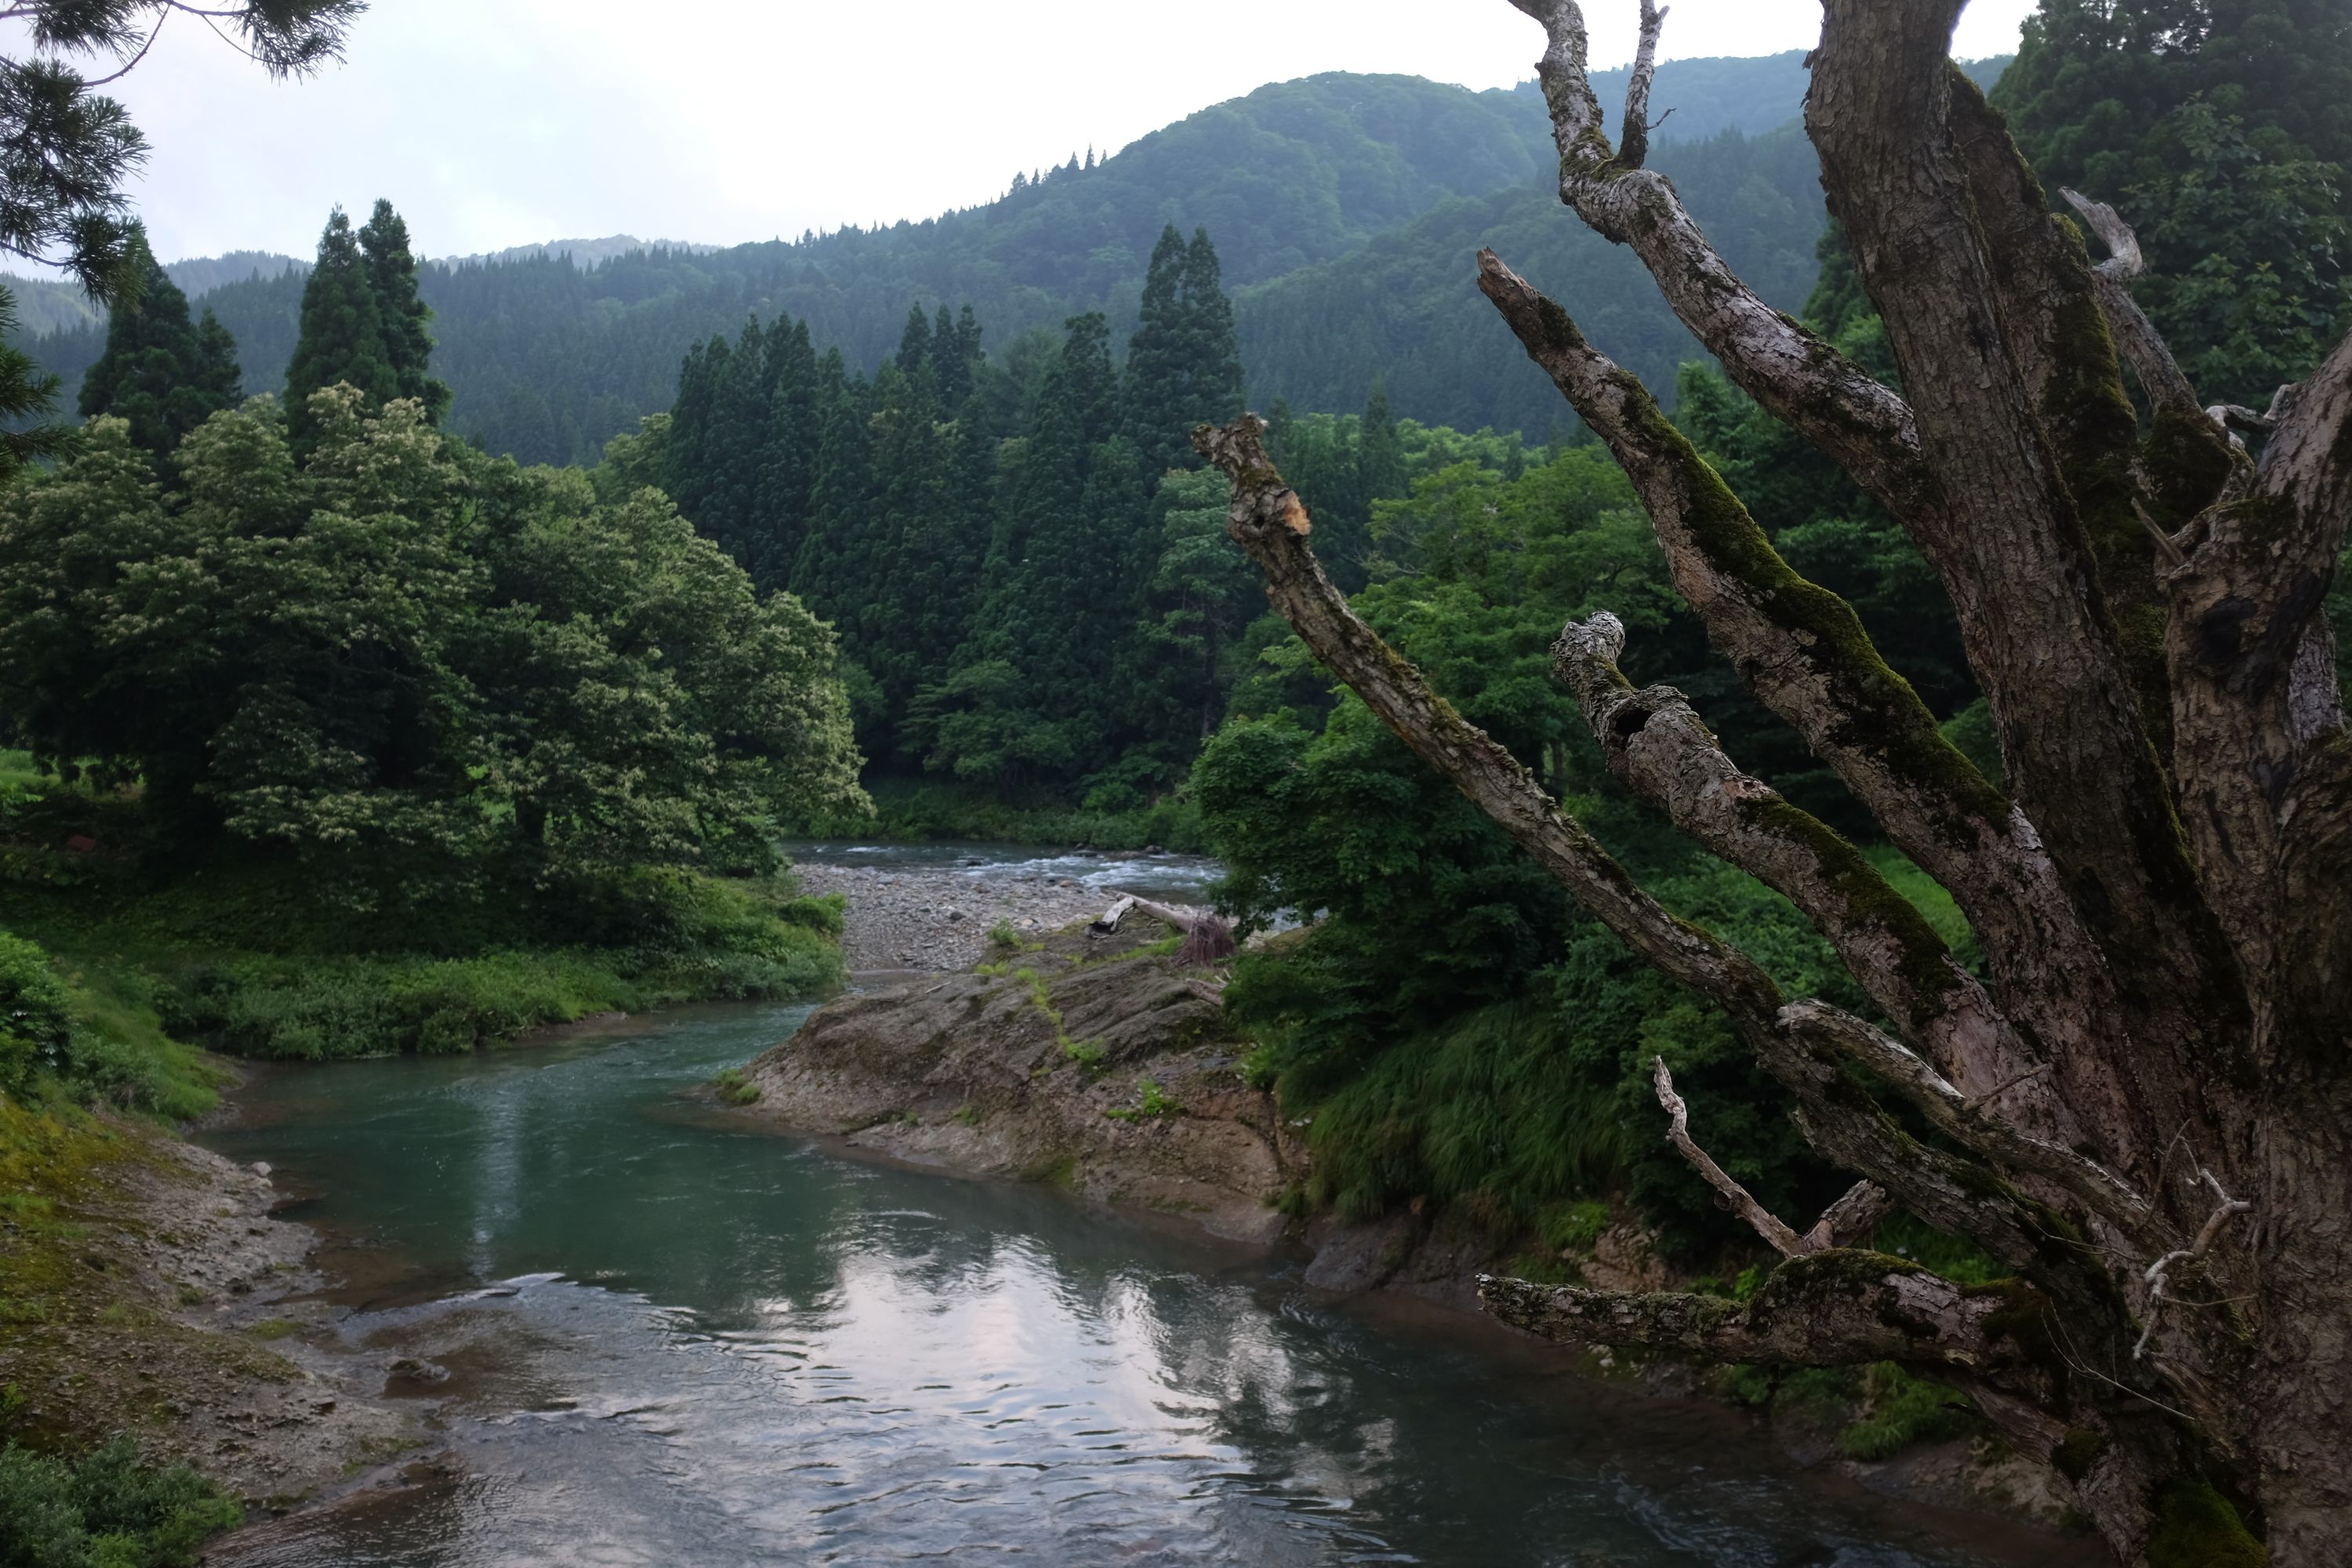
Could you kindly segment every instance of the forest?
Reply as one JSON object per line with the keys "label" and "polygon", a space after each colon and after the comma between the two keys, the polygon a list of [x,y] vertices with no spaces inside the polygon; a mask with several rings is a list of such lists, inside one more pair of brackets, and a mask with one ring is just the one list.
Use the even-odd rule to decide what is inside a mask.
{"label": "forest", "polygon": [[[1532,372],[1477,363],[1459,343],[1491,332],[1454,287],[1480,233],[1498,223],[1531,226],[1556,205],[1542,176],[1550,156],[1540,101],[1529,88],[1476,94],[1413,79],[1327,75],[1271,86],[1168,127],[1114,154],[1024,175],[997,201],[927,221],[713,250],[640,252],[599,259],[536,254],[420,266],[419,290],[436,314],[436,373],[453,387],[452,429],[525,462],[593,463],[605,440],[671,403],[678,362],[690,343],[755,316],[807,321],[817,349],[840,348],[848,365],[868,371],[895,352],[909,302],[975,306],[1000,351],[1015,337],[1098,310],[1121,341],[1135,328],[1147,260],[1162,226],[1207,226],[1216,235],[1255,404],[1282,396],[1303,409],[1353,413],[1379,369],[1400,413],[1432,424],[1519,430],[1539,440],[1559,421],[1556,396]],[[1803,90],[1796,56],[1673,62],[1657,89],[1675,142],[1662,152],[1726,242],[1787,308],[1802,301],[1822,217],[1811,162],[1788,125]],[[260,385],[274,385],[295,344],[301,278],[292,258],[175,264],[183,288],[223,320]],[[1692,341],[1605,243],[1551,234],[1559,278],[1612,290],[1647,372],[1667,379]],[[71,390],[102,348],[102,321],[65,322],[79,297],[44,284],[37,305],[58,330],[22,341]]]}
{"label": "forest", "polygon": [[[2342,1147],[2279,1107],[2342,1105],[2340,1020],[2294,973],[2337,984],[2336,838],[2305,868],[2278,801],[2322,771],[2352,682],[2341,432],[2308,436],[2352,334],[2352,29],[2321,4],[2041,5],[2013,61],[1917,64],[1973,158],[1969,202],[2015,226],[2003,264],[1936,292],[1899,264],[1885,179],[1829,117],[1843,57],[1674,61],[1654,71],[1676,138],[1593,153],[1575,117],[1650,86],[1651,65],[1587,74],[1576,7],[1525,1],[1551,35],[1543,82],[1492,93],[1336,74],[1276,85],[938,219],[723,250],[425,262],[393,202],[331,215],[307,264],[167,268],[137,226],[47,195],[102,320],[42,301],[0,362],[8,474],[0,494],[0,1171],[23,1181],[108,1137],[90,1111],[183,1122],[218,1098],[211,1058],[459,1054],[536,1025],[706,999],[818,997],[843,986],[841,900],[804,895],[782,845],[792,836],[1008,837],[1199,850],[1223,865],[1216,906],[1244,942],[1216,994],[1251,1048],[1238,1066],[1312,1155],[1277,1201],[1299,1222],[1436,1212],[1508,1264],[1489,1308],[1538,1332],[1605,1334],[1574,1259],[1602,1226],[1632,1219],[1698,1305],[1627,1345],[1696,1344],[1731,1396],[1766,1409],[1867,1389],[1857,1457],[1960,1432],[2037,1452],[2081,1486],[2082,1512],[2125,1563],[2320,1563],[2340,1507],[2247,1411],[2297,1384],[2300,1351],[2263,1337],[2308,1308],[2208,1249],[2258,1178],[2316,1247],[2342,1231],[2283,1206]],[[1819,1215],[1829,1249],[1968,1307],[2025,1298],[2098,1335],[2113,1391],[2063,1373],[1996,1310],[1964,1347],[1791,1350],[1769,1320],[1801,1289],[1829,1347],[1853,1302],[1782,1215]],[[10,1444],[0,1459],[0,1519],[114,1489],[131,1563],[178,1562],[232,1512],[192,1474]],[[1997,416],[2052,453],[2034,507],[1912,473],[1921,452],[1961,476]],[[2089,674],[2037,677],[2000,613],[2056,581]],[[1942,310],[1973,287],[2020,343],[1973,382]],[[2266,517],[2311,558],[2284,588],[2220,549]],[[1971,505],[2012,520],[2016,561],[1977,559],[1937,530]],[[2266,805],[2211,759],[2282,747]],[[2268,1315],[2192,1313],[2169,1268]],[[1703,1119],[1706,1160],[1662,1135],[1673,1094]],[[2203,1146],[2187,1199],[2170,1192],[2172,1125]],[[2238,1052],[2224,1089],[2199,1078],[2197,1040]],[[2095,331],[2032,312],[2096,299]],[[2127,1405],[2188,1405],[2160,1436]]]}

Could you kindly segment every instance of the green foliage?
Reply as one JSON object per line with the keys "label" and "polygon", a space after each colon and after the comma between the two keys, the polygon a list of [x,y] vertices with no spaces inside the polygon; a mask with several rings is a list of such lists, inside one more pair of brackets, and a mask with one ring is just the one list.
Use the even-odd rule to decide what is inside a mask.
{"label": "green foliage", "polygon": [[0,929],[0,1094],[24,1105],[100,1101],[174,1121],[198,1116],[215,1105],[214,1077],[194,1052],[166,1037],[152,984],[138,976],[61,967],[47,951],[27,939]]}
{"label": "green foliage", "polygon": [[2042,178],[2115,204],[2135,226],[2150,269],[2134,290],[2206,399],[2265,406],[2278,384],[2303,377],[2352,323],[2345,245],[2352,211],[2352,37],[2328,0],[2161,0],[2129,5],[2046,0],[2027,24],[2020,56],[1992,95]]}
{"label": "green foliage", "polygon": [[1100,800],[1073,807],[1054,790],[1002,791],[936,779],[914,780],[884,776],[871,782],[871,809],[859,813],[799,814],[786,820],[798,834],[821,838],[913,842],[956,839],[1132,850],[1154,846],[1182,853],[1202,853],[1209,848],[1196,802],[1184,785],[1140,808]]}
{"label": "green foliage", "polygon": [[76,458],[0,503],[0,704],[37,752],[106,780],[142,779],[150,812],[186,842],[217,832],[308,856],[357,900],[415,897],[507,876],[576,879],[645,862],[763,869],[766,820],[789,810],[856,808],[855,761],[827,630],[786,596],[758,597],[743,575],[651,490],[600,506],[583,479],[493,461],[430,432],[416,404],[396,400],[373,417],[348,385],[312,399],[313,449],[299,462],[266,402],[213,416],[177,453],[185,501],[167,508],[121,422],[100,420]]}
{"label": "green foliage", "polygon": [[1129,347],[1125,374],[1129,389],[1123,411],[1125,429],[1149,476],[1197,465],[1188,437],[1202,423],[1223,424],[1242,410],[1244,375],[1235,342],[1232,306],[1222,289],[1220,262],[1205,229],[1197,229],[1188,245],[1172,224],[1164,228],[1152,252],[1143,286],[1139,324]]}
{"label": "green foliage", "polygon": [[1183,1107],[1166,1093],[1161,1086],[1150,1078],[1139,1078],[1137,1082],[1138,1100],[1133,1107],[1113,1107],[1104,1113],[1111,1119],[1134,1121],[1145,1121],[1184,1115]]}
{"label": "green foliage", "polygon": [[[1319,725],[1286,702],[1253,718],[1249,686],[1194,769],[1193,787],[1229,874],[1220,902],[1255,924],[1286,910],[1322,917],[1309,932],[1243,955],[1227,993],[1228,1011],[1260,1040],[1250,1070],[1276,1079],[1285,1106],[1313,1118],[1310,1198],[1361,1218],[1412,1196],[1465,1205],[1525,1230],[1559,1207],[1622,1191],[1685,1253],[1739,1238],[1698,1180],[1660,1139],[1650,1064],[1663,1054],[1700,1116],[1708,1150],[1770,1206],[1798,1213],[1833,1196],[1836,1184],[1788,1123],[1782,1097],[1718,1014],[1656,975],[1571,910],[1559,886],[1346,693]],[[1627,808],[1601,773],[1574,705],[1549,678],[1549,644],[1563,620],[1608,606],[1634,628],[1628,673],[1682,688],[1726,733],[1747,720],[1740,696],[1666,583],[1654,542],[1616,469],[1593,447],[1563,447],[1514,478],[1474,461],[1444,465],[1412,480],[1409,495],[1372,505],[1370,582],[1353,604],[1458,710],[1536,770],[1669,907],[1749,951],[1792,993],[1865,1005],[1829,947],[1786,901],[1750,879],[1707,859]],[[1947,895],[1895,855],[1874,850],[1871,859],[1964,954],[1969,935]]]}
{"label": "green foliage", "polygon": [[723,1103],[740,1107],[759,1102],[762,1092],[757,1086],[749,1082],[740,1069],[730,1068],[721,1070],[713,1080],[715,1093]]}
{"label": "green foliage", "polygon": [[[1271,85],[1163,128],[1090,167],[1075,159],[996,200],[938,217],[710,251],[650,249],[602,258],[539,252],[419,268],[420,291],[436,314],[435,370],[456,389],[447,424],[524,461],[592,463],[606,440],[673,402],[679,360],[694,342],[739,330],[747,314],[809,321],[818,353],[837,346],[848,365],[868,373],[898,351],[910,301],[970,300],[1003,345],[1097,310],[1122,340],[1138,325],[1148,259],[1168,223],[1216,235],[1225,289],[1235,293],[1236,336],[1259,407],[1283,394],[1300,407],[1354,410],[1383,363],[1399,412],[1433,422],[1547,431],[1561,406],[1538,373],[1495,356],[1491,310],[1464,284],[1471,248],[1489,237],[1523,265],[1558,256],[1561,270],[1537,279],[1605,290],[1610,348],[1663,383],[1692,347],[1623,252],[1580,237],[1549,190],[1557,158],[1535,85],[1480,93],[1407,77],[1331,74]],[[1796,159],[1759,174],[1752,155],[1713,176],[1677,142],[1655,149],[1716,238],[1776,302],[1801,299],[1820,205],[1811,164]],[[1701,142],[1730,129],[1756,138],[1797,116],[1805,83],[1800,54],[1759,59],[1674,60],[1661,68],[1652,104],[1673,137]],[[182,274],[236,335],[252,385],[278,385],[296,342],[301,278],[249,276],[249,261],[225,280]],[[99,353],[99,332],[80,327],[37,344],[42,366],[72,381]],[[1479,205],[1494,197],[1512,215],[1508,235],[1483,229]],[[1454,212],[1398,249],[1380,246],[1443,207]],[[1622,71],[1595,78],[1603,102],[1622,101]],[[1279,279],[1297,282],[1296,292],[1253,300],[1244,291]],[[943,375],[942,405],[961,406]]]}
{"label": "green foliage", "polygon": [[1839,1433],[1839,1450],[1848,1458],[1869,1461],[1885,1460],[1913,1446],[1967,1436],[1980,1425],[1964,1397],[1945,1384],[1912,1374],[1892,1363],[1878,1363],[1869,1368],[1864,1377],[1865,1406],[1863,1415]]}
{"label": "green foliage", "polygon": [[426,373],[434,342],[426,328],[433,313],[420,297],[417,271],[405,225],[388,200],[379,199],[358,236],[369,289],[373,297],[386,361],[393,374],[395,396],[419,402],[429,422],[438,424],[452,399],[450,389]]}
{"label": "green foliage", "polygon": [[37,1454],[11,1442],[0,1448],[0,1568],[179,1568],[194,1563],[205,1538],[241,1522],[242,1510],[185,1466],[147,1467],[130,1440],[118,1437],[76,1462]]}
{"label": "green foliage", "polygon": [[142,232],[134,236],[129,261],[138,279],[136,289],[116,299],[108,320],[105,352],[81,381],[78,409],[85,418],[107,414],[128,421],[131,443],[147,452],[162,470],[182,440],[214,413],[236,405],[239,376],[233,341],[208,310],[201,329],[191,319],[187,299],[154,259]]}
{"label": "green foliage", "polygon": [[299,339],[287,371],[285,399],[291,437],[298,450],[307,450],[313,437],[311,399],[315,394],[342,384],[356,389],[363,410],[373,411],[398,395],[398,377],[388,355],[382,310],[366,258],[341,206],[334,208],[320,240],[316,261],[302,288]]}

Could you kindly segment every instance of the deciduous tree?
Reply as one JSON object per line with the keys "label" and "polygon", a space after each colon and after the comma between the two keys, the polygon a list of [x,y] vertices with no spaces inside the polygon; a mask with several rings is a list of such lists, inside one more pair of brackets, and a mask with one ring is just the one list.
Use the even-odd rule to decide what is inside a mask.
{"label": "deciduous tree", "polygon": [[[1715,1004],[1793,1101],[1800,1131],[1856,1184],[1819,1219],[1778,1217],[1703,1159],[1706,1110],[1656,1084],[1674,1141],[1784,1259],[1749,1301],[1486,1281],[1489,1310],[1540,1333],[1722,1361],[1903,1363],[1959,1383],[2011,1443],[2054,1464],[2124,1563],[2336,1563],[2352,1528],[2352,759],[2325,603],[2352,513],[2352,340],[2260,413],[2206,409],[2128,291],[2137,244],[2113,211],[2076,199],[2108,255],[2095,264],[1948,50],[1962,0],[1828,0],[1805,120],[1828,194],[1900,377],[1900,393],[1749,290],[1646,163],[1647,95],[1663,14],[1648,0],[1620,137],[1606,135],[1574,0],[1514,0],[1549,36],[1539,74],[1561,157],[1561,197],[1591,228],[1630,248],[1736,384],[1834,461],[1908,533],[1942,581],[2001,742],[2005,788],[1958,752],[1842,600],[1798,574],[1643,386],[1495,254],[1480,254],[1478,287],[1633,480],[1683,595],[1756,699],[1795,729],[1899,847],[1952,893],[1982,945],[1983,973],[1967,968],[1850,843],[1745,771],[1672,688],[1634,689],[1619,671],[1626,629],[1608,613],[1570,623],[1553,655],[1614,775],[1707,849],[1786,895],[1832,945],[1870,1005],[1860,1011],[1785,995],[1751,956],[1659,905],[1492,739],[1465,721],[1352,613],[1314,560],[1308,507],[1266,460],[1254,417],[1195,436],[1234,488],[1228,522],[1299,636],[1423,759],[1452,780],[1644,961]],[[2012,1278],[1966,1288],[1864,1245],[1894,1206],[1982,1247]],[[2124,390],[2128,362],[2155,407],[2143,431]]]}

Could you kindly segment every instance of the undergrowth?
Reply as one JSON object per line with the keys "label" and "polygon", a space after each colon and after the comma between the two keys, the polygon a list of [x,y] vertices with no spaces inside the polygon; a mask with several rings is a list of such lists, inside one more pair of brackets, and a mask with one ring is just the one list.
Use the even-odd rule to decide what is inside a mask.
{"label": "undergrowth", "polygon": [[197,1562],[198,1548],[210,1535],[241,1522],[241,1509],[186,1466],[148,1467],[129,1440],[119,1437],[75,1461],[37,1453],[11,1442],[0,1448],[0,1568],[176,1568]]}

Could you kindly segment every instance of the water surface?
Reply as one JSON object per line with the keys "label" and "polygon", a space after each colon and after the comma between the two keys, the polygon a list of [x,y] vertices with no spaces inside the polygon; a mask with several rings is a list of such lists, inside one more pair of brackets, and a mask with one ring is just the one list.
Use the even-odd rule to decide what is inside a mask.
{"label": "water surface", "polygon": [[835,841],[793,840],[783,843],[785,853],[796,863],[855,867],[887,870],[942,871],[996,880],[1008,877],[1074,880],[1089,887],[1127,891],[1159,899],[1206,902],[1210,887],[1223,875],[1222,864],[1208,857],[1178,854],[1050,848],[992,841],[959,840],[872,844]]}
{"label": "water surface", "polygon": [[239,1160],[273,1161],[281,1188],[317,1194],[300,1215],[365,1245],[339,1256],[363,1306],[342,1327],[352,1340],[447,1368],[456,1479],[282,1521],[238,1555],[240,1563],[393,1568],[899,1563],[1561,1565],[1565,1568],[2020,1568],[2079,1561],[2074,1548],[1884,1502],[1788,1464],[1746,1420],[1711,1406],[1643,1399],[1571,1377],[1551,1358],[1458,1319],[1425,1322],[1321,1302],[1297,1286],[1294,1267],[1084,1207],[1055,1192],[864,1163],[734,1124],[686,1092],[795,1027],[800,1009],[700,1009],[524,1049],[284,1068],[247,1090],[246,1121],[207,1140]]}

